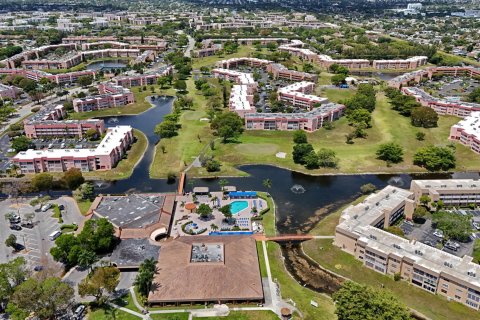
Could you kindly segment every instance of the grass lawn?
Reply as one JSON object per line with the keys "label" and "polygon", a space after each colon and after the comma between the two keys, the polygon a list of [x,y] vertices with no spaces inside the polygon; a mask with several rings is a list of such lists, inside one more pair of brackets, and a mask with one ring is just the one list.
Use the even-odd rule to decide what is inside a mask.
{"label": "grass lawn", "polygon": [[90,200],[84,200],[80,201],[76,201],[82,215],[86,215],[92,203]]}
{"label": "grass lawn", "polygon": [[336,211],[330,214],[320,221],[309,233],[313,235],[335,235],[335,227],[339,224],[339,219],[343,210],[352,204],[354,205],[359,203],[363,201],[368,195],[362,195],[351,203],[345,205],[340,208]]}
{"label": "grass lawn", "polygon": [[228,316],[224,317],[195,317],[192,319],[200,319],[217,320],[221,320],[225,319],[230,320],[277,320],[278,316],[274,313],[271,311],[231,311]]}
{"label": "grass lawn", "polygon": [[129,293],[121,297],[114,300],[113,301],[116,305],[129,309],[136,312],[140,312],[140,311],[134,304],[132,296],[130,292],[127,292]]}
{"label": "grass lawn", "polygon": [[[295,302],[297,307],[302,312],[304,320],[330,320],[336,319],[334,312],[335,308],[332,300],[327,296],[313,291],[302,286],[291,277],[285,269],[279,245],[274,242],[267,242],[267,250],[273,279],[277,279],[280,286],[282,297],[284,299],[291,299]],[[310,302],[312,299],[318,303],[318,308],[311,305]]]}
{"label": "grass lawn", "polygon": [[330,89],[320,89],[318,93],[320,95],[318,96],[326,97],[332,102],[338,103],[342,101],[350,98],[354,95],[356,90],[350,89],[346,89],[338,88],[332,89],[328,88]]}
{"label": "grass lawn", "polygon": [[[154,178],[162,178],[167,176],[168,172],[173,172],[178,173],[191,163],[204,147],[208,147],[209,142],[213,139],[209,126],[209,121],[199,121],[207,116],[206,112],[207,108],[206,103],[206,99],[195,89],[194,80],[191,78],[186,81],[189,93],[188,96],[192,98],[194,102],[194,109],[183,111],[179,121],[181,128],[177,137],[161,140],[156,147],[154,159],[150,168],[150,176]],[[165,154],[160,149],[161,145],[165,146]]]}
{"label": "grass lawn", "polygon": [[150,318],[154,320],[188,320],[189,318],[189,313],[183,312],[184,313],[180,313],[162,314],[150,314]]}
{"label": "grass lawn", "polygon": [[275,208],[274,203],[272,197],[267,196],[267,192],[258,192],[258,195],[263,199],[267,201],[268,208],[269,210],[262,215],[263,219],[262,222],[264,229],[264,233],[268,236],[272,236],[276,234],[275,219]]}
{"label": "grass lawn", "polygon": [[101,171],[96,171],[86,172],[82,175],[87,179],[118,180],[125,179],[130,177],[136,164],[140,161],[144,154],[146,150],[148,145],[148,141],[145,135],[140,131],[134,128],[134,136],[136,139],[136,141],[127,152],[127,157],[119,162],[116,167],[111,170]]}
{"label": "grass lawn", "polygon": [[203,66],[212,66],[218,61],[226,59],[242,57],[248,57],[251,53],[255,51],[255,48],[252,46],[241,45],[243,46],[239,46],[238,50],[236,53],[224,55],[219,56],[217,55],[201,58],[193,58],[193,62],[192,67],[194,69],[198,69]]}
{"label": "grass lawn", "polygon": [[[217,175],[222,175],[233,172],[234,166],[249,164],[270,164],[312,174],[364,173],[375,172],[427,172],[423,168],[413,165],[413,156],[417,148],[430,144],[447,145],[450,127],[459,121],[459,118],[450,116],[440,116],[437,128],[425,129],[411,126],[410,119],[402,116],[392,110],[385,96],[379,92],[377,99],[377,106],[373,114],[372,128],[367,130],[368,135],[367,139],[354,139],[355,143],[351,145],[345,143],[345,135],[353,130],[348,124],[347,119],[344,117],[334,123],[335,128],[331,130],[322,129],[312,133],[308,133],[308,139],[317,151],[321,147],[333,149],[339,159],[339,169],[325,169],[307,170],[303,166],[293,163],[291,152],[293,147],[292,132],[282,131],[245,131],[237,142],[224,144],[219,142],[216,149],[213,153],[223,164],[221,171]],[[391,141],[399,143],[405,149],[404,162],[388,167],[384,161],[376,159],[375,152],[379,145]],[[478,156],[466,147],[456,143],[457,171],[478,170]],[[418,141],[415,136],[418,131],[424,132],[426,136],[424,141]],[[285,159],[278,158],[274,155],[279,151],[288,153]]]}
{"label": "grass lawn", "polygon": [[363,266],[361,262],[357,260],[351,255],[343,251],[332,244],[332,240],[327,239],[323,240],[311,240],[303,243],[304,251],[312,258],[324,267],[353,280],[359,283],[369,285],[376,287],[383,285],[397,297],[399,301],[433,319],[443,320],[452,319],[480,319],[478,312],[456,302],[448,302],[445,298],[431,294],[421,289],[414,287],[406,282],[402,281],[395,282],[392,278],[369,269]]}
{"label": "grass lawn", "polygon": [[[175,95],[175,91],[171,88],[167,89],[162,89],[157,85],[153,86],[148,86],[146,91],[139,91],[142,87],[135,87],[131,88],[135,98],[135,103],[128,105],[119,107],[100,110],[89,112],[83,112],[79,113],[73,112],[69,113],[69,119],[88,119],[96,117],[116,116],[123,115],[133,115],[141,113],[147,110],[153,106],[145,99],[153,94],[157,94]],[[154,93],[152,93],[150,87],[154,87]]]}
{"label": "grass lawn", "polygon": [[114,307],[111,307],[107,308],[90,310],[88,313],[87,318],[90,320],[136,320],[141,319],[138,317],[130,314],[121,310],[113,308]]}
{"label": "grass lawn", "polygon": [[267,273],[265,259],[263,251],[262,242],[258,241],[257,240],[256,244],[259,262],[261,274],[262,277],[266,277],[268,276]]}

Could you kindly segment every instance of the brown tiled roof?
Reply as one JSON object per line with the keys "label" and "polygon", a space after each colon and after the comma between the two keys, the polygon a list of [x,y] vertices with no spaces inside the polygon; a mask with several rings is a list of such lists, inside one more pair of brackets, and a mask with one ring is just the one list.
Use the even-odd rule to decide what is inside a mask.
{"label": "brown tiled roof", "polygon": [[[252,237],[244,236],[190,236],[178,238],[161,246],[157,273],[154,280],[154,290],[149,294],[148,301],[152,303],[187,302],[202,301],[263,300],[263,291],[255,241]],[[220,243],[224,245],[224,262],[200,263],[190,263],[192,243]]]}

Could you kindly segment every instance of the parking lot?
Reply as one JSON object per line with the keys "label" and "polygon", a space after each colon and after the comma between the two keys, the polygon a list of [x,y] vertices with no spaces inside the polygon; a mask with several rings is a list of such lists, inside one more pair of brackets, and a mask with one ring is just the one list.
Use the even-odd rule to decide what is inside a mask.
{"label": "parking lot", "polygon": [[[414,239],[430,246],[435,247],[451,254],[461,257],[465,255],[471,255],[473,250],[474,241],[475,240],[471,238],[468,242],[464,243],[456,241],[453,242],[459,245],[456,251],[448,248],[444,246],[443,238],[438,236],[438,233],[434,232],[437,230],[432,226],[432,221],[427,219],[424,224],[420,224],[409,222],[403,222],[400,226],[405,235],[409,239]],[[476,238],[480,238],[480,232],[476,233]]]}
{"label": "parking lot", "polygon": [[100,142],[90,141],[85,138],[80,139],[70,138],[57,138],[51,139],[43,138],[41,139],[33,139],[32,141],[36,149],[69,149],[76,148],[74,149],[89,148],[96,148]]}
{"label": "parking lot", "polygon": [[[56,231],[59,231],[61,224],[58,223],[58,219],[52,217],[53,211],[52,209],[42,212],[39,205],[33,207],[28,204],[33,199],[21,199],[18,203],[12,199],[3,200],[0,206],[0,248],[0,264],[18,257],[23,257],[27,260],[27,264],[32,268],[36,266],[40,266],[52,268],[60,270],[60,264],[53,261],[49,253],[50,249],[54,245],[54,241],[49,239],[49,235]],[[62,197],[62,198],[52,200],[48,203],[55,203],[63,205],[65,209],[62,214],[65,224],[75,223],[81,224],[84,218],[81,214],[71,198]],[[22,227],[21,230],[11,230],[9,221],[3,217],[10,212],[18,214],[22,220],[22,223],[26,221],[26,217],[30,214],[34,214],[32,221],[33,227]],[[14,234],[17,238],[17,243],[26,248],[18,253],[13,252],[12,248],[6,247],[5,240],[10,234]]]}

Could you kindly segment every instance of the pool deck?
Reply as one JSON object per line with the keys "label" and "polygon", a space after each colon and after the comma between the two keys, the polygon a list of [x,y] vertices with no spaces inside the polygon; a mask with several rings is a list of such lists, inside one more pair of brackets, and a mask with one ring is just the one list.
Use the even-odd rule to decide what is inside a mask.
{"label": "pool deck", "polygon": [[[228,228],[231,230],[236,224],[243,231],[254,231],[254,233],[261,233],[263,230],[260,223],[260,228],[253,228],[251,218],[258,214],[264,209],[268,207],[267,202],[261,198],[249,199],[231,199],[220,191],[218,192],[211,192],[207,195],[196,195],[189,193],[177,197],[177,205],[173,219],[173,224],[171,232],[171,237],[182,236],[190,236],[182,231],[182,225],[190,221],[198,226],[193,230],[198,230],[207,229],[200,235],[207,235],[213,231],[222,231],[223,228]],[[224,215],[217,209],[236,201],[243,201],[247,202],[248,206],[236,214],[232,214],[232,223],[228,224],[225,220]],[[193,209],[192,211],[185,208],[186,203],[195,203],[196,207],[203,203],[209,205],[212,210],[212,215],[206,219],[202,219]],[[254,202],[256,205],[257,213],[254,212]],[[212,228],[212,224],[219,228]],[[258,226],[258,222],[253,221]]]}

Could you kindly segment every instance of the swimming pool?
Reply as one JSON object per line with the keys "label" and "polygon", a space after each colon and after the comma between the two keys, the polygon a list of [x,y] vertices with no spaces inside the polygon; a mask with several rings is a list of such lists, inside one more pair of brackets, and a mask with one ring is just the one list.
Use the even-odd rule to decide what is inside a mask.
{"label": "swimming pool", "polygon": [[247,208],[248,208],[248,201],[232,201],[234,202],[230,203],[232,216],[237,214],[241,211]]}

